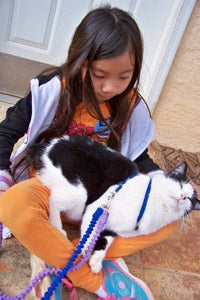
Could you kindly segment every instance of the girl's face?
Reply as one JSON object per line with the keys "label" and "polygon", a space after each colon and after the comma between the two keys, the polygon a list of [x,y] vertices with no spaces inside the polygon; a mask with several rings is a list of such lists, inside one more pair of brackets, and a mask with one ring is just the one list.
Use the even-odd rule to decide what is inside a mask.
{"label": "girl's face", "polygon": [[[122,93],[128,86],[131,80],[133,75],[135,62],[135,58],[131,55],[129,50],[127,50],[117,57],[98,60],[93,61],[90,70],[89,70],[95,94],[97,98],[100,103],[107,101],[113,97]],[[85,65],[82,69],[82,74],[84,78],[87,67],[85,63]]]}

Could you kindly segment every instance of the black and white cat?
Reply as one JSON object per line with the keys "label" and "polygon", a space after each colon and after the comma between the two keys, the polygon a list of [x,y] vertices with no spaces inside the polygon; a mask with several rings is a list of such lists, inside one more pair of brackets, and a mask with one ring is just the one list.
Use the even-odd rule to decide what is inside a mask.
{"label": "black and white cat", "polygon": [[91,220],[93,214],[98,207],[109,206],[109,212],[108,219],[95,246],[94,250],[90,258],[89,263],[93,272],[99,272],[102,266],[102,261],[115,236],[130,237],[141,235],[146,235],[156,231],[166,225],[185,216],[193,209],[200,209],[200,205],[193,187],[186,177],[186,165],[183,161],[169,173],[158,172],[151,178],[147,175],[139,173],[136,166],[132,161],[118,153],[86,137],[72,136],[67,136],[60,138],[56,138],[47,144],[43,143],[34,145],[30,147],[27,153],[27,164],[37,170],[37,175],[43,184],[48,187],[51,193],[49,200],[50,214],[49,216],[51,223],[66,234],[62,229],[62,225],[60,216],[60,212],[64,212],[71,220],[78,221],[82,220],[81,229],[81,237],[84,234]]}

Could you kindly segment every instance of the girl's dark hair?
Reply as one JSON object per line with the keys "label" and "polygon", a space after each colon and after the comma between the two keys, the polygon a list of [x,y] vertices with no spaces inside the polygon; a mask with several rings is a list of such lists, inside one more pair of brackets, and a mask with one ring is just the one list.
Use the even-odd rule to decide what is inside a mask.
{"label": "girl's dark hair", "polygon": [[[76,29],[68,53],[68,57],[66,61],[62,66],[52,69],[51,72],[57,72],[62,77],[62,85],[60,98],[55,118],[49,128],[37,137],[37,142],[45,139],[47,140],[56,136],[60,136],[67,131],[74,115],[77,105],[83,101],[88,113],[91,113],[89,108],[93,107],[92,111],[96,111],[94,117],[107,124],[111,128],[111,133],[108,145],[114,149],[118,149],[120,145],[120,141],[124,124],[127,120],[128,113],[130,109],[131,102],[128,95],[133,88],[136,94],[138,94],[138,87],[142,63],[143,53],[143,44],[139,28],[135,21],[128,13],[117,8],[112,8],[107,5],[96,9],[89,12],[84,18]],[[135,63],[134,72],[130,83],[126,90],[121,94],[116,96],[109,100],[109,104],[111,116],[111,123],[108,124],[101,113],[97,100],[95,96],[89,71],[93,61],[103,59],[116,57],[123,53],[127,48],[135,59]],[[81,69],[83,65],[87,60],[87,69],[85,78],[83,82]]]}

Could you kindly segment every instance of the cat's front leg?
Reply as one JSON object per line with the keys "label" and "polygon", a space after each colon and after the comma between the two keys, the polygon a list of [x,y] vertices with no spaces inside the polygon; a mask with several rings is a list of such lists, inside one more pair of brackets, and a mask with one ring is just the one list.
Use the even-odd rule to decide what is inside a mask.
{"label": "cat's front leg", "polygon": [[53,200],[50,196],[49,201],[49,219],[51,224],[53,225],[62,232],[64,236],[67,236],[67,234],[65,230],[64,231],[61,218],[61,214],[56,204],[55,203],[54,198]]}
{"label": "cat's front leg", "polygon": [[98,273],[102,268],[102,262],[106,255],[107,250],[112,243],[116,235],[112,232],[112,234],[110,235],[105,235],[105,232],[102,232],[102,234],[99,238],[94,248],[94,250],[89,260],[89,264],[91,269],[93,273]]}

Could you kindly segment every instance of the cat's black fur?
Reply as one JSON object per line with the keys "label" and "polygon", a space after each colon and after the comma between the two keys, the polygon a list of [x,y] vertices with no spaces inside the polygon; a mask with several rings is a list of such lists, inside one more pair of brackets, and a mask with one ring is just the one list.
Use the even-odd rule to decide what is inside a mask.
{"label": "cat's black fur", "polygon": [[[83,136],[82,137],[73,135],[68,138],[59,138],[57,141],[48,153],[49,158],[55,167],[60,167],[65,178],[71,183],[75,185],[79,183],[80,179],[88,192],[87,205],[99,198],[110,186],[124,180],[134,173],[138,171],[137,165],[129,159],[118,152],[107,148],[99,143],[95,142],[90,139]],[[49,144],[42,143],[44,144],[36,144],[31,146],[27,152],[26,160],[28,165],[39,171],[43,168],[42,154],[44,153]]]}

